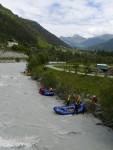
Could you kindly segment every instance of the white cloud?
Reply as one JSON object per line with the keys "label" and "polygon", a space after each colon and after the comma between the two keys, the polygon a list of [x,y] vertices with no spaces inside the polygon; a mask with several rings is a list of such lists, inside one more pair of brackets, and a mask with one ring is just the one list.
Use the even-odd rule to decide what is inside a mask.
{"label": "white cloud", "polygon": [[29,0],[0,0],[0,3],[5,7],[10,9],[14,13],[20,16],[21,17],[29,19],[36,21],[40,24],[46,29],[52,33],[58,36],[70,36],[76,34],[83,35],[81,36],[87,37],[105,33],[112,33],[113,35],[113,10],[112,8],[113,4],[113,0],[35,0],[37,1]]}

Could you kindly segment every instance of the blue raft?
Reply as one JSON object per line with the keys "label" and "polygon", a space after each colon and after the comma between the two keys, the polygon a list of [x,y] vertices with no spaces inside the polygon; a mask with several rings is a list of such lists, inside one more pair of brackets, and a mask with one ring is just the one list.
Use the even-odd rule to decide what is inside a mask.
{"label": "blue raft", "polygon": [[[57,106],[53,108],[55,112],[61,115],[65,115],[74,114],[75,105],[72,105],[68,106]],[[81,103],[78,109],[78,114],[83,113],[84,113],[85,107],[83,103]],[[76,115],[76,112],[75,113]]]}
{"label": "blue raft", "polygon": [[43,93],[40,89],[39,92],[41,94],[47,96],[53,96],[54,95],[54,91],[50,91],[44,88],[44,92]]}

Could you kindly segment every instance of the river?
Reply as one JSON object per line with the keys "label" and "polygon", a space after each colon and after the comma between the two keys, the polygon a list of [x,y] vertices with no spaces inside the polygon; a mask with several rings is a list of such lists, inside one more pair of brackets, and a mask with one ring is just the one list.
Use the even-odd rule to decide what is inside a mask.
{"label": "river", "polygon": [[96,125],[96,123],[102,122],[91,115],[86,114],[72,115],[64,115],[66,116],[56,114],[53,110],[53,106],[63,105],[63,101],[54,96],[53,97],[45,96],[40,95],[38,91],[40,87],[39,82],[38,84],[29,77],[21,74],[25,69],[26,65],[25,63],[1,63],[0,66],[0,150],[59,150],[113,150],[113,132],[110,128],[103,126]]}

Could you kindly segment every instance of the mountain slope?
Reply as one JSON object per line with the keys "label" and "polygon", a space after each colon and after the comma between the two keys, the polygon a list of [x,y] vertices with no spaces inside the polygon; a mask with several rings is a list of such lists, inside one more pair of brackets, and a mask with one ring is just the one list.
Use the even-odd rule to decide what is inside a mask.
{"label": "mountain slope", "polygon": [[97,37],[92,37],[94,38],[90,38],[80,44],[87,48],[88,47],[92,46],[93,45],[102,44],[100,43],[105,43],[106,41]]}
{"label": "mountain slope", "polygon": [[88,48],[91,50],[99,50],[110,51],[108,52],[113,51],[113,39],[112,39],[107,42],[103,44],[96,45]]}
{"label": "mountain slope", "polygon": [[34,28],[35,32],[36,33],[42,38],[48,42],[49,43],[53,45],[60,46],[70,47],[69,46],[69,45],[65,43],[53,34],[48,31],[38,24],[37,22],[29,20],[25,20],[29,23],[30,26]]}
{"label": "mountain slope", "polygon": [[111,40],[113,38],[113,34],[105,34],[98,36],[99,38],[104,40],[107,41]]}
{"label": "mountain slope", "polygon": [[91,38],[88,38],[86,41],[81,43],[83,46],[87,48],[93,46],[105,43],[111,39],[113,38],[113,35],[111,34],[105,34]]}
{"label": "mountain slope", "polygon": [[80,44],[81,43],[87,39],[83,37],[76,34],[75,35],[71,37],[67,37],[61,36],[60,39],[72,47],[76,48],[75,47],[77,48]]}
{"label": "mountain slope", "polygon": [[13,38],[22,43],[29,45],[37,45],[38,43],[38,39],[40,39],[44,42],[42,43],[47,43],[52,45],[61,46],[70,47],[67,44],[62,41],[57,37],[46,30],[37,23],[32,21],[21,18],[16,15],[13,14],[10,10],[5,8],[1,5],[0,6],[0,42],[4,42],[8,40]]}
{"label": "mountain slope", "polygon": [[[111,34],[104,34],[102,35],[90,38],[85,38],[78,35],[75,35],[71,37],[64,37],[62,36],[59,38],[69,45],[73,47],[79,48],[82,49],[88,49],[89,47],[89,49],[97,46],[102,47],[101,45],[105,43],[111,39],[113,38],[113,35]],[[109,46],[110,48],[110,44],[109,42]],[[112,48],[112,45],[111,46]]]}

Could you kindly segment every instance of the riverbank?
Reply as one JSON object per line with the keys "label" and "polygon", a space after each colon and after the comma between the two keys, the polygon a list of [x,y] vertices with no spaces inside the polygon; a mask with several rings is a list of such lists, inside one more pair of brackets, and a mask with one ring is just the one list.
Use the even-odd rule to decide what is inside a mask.
{"label": "riverbank", "polygon": [[[92,103],[92,98],[88,95],[87,94],[84,98],[84,93],[82,92],[83,93],[79,93],[79,94],[81,98],[81,102],[85,104],[85,113],[91,115],[89,114],[93,115],[96,119],[97,118],[101,120],[101,122],[96,124],[97,125],[105,126],[110,127],[113,131],[113,124],[112,115],[110,118],[104,117],[104,113],[106,112],[104,107],[98,102],[94,103],[93,101]],[[67,103],[67,100],[64,94],[62,93],[57,93],[58,97],[64,101],[64,104]],[[74,99],[72,98],[71,101],[70,105],[73,105]],[[109,114],[108,114],[109,116],[111,115]],[[71,98],[72,96],[71,94]]]}
{"label": "riverbank", "polygon": [[28,56],[22,53],[19,53],[10,51],[6,51],[0,50],[0,63],[12,63],[22,61],[27,61],[25,60],[29,57]]}
{"label": "riverbank", "polygon": [[[113,128],[113,122],[112,115],[113,117],[113,112],[112,108],[113,104],[111,100],[112,100],[112,95],[113,91],[109,89],[113,89],[111,84],[109,83],[112,83],[113,79],[109,78],[103,78],[96,76],[91,76],[83,75],[73,74],[69,72],[60,71],[52,69],[53,68],[48,68],[48,71],[43,71],[43,69],[39,68],[39,71],[37,67],[36,73],[35,71],[31,73],[31,76],[35,76],[35,79],[39,78],[43,78],[41,82],[43,87],[53,87],[55,90],[57,95],[62,99],[67,100],[68,95],[71,95],[72,100],[77,94],[81,95],[83,102],[85,102],[87,108],[87,112],[90,113],[91,113],[96,117],[100,119],[103,123],[103,125],[106,125],[112,128]],[[93,103],[91,99],[93,95],[96,95],[98,99],[97,103]]]}

